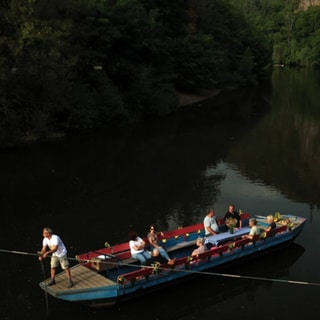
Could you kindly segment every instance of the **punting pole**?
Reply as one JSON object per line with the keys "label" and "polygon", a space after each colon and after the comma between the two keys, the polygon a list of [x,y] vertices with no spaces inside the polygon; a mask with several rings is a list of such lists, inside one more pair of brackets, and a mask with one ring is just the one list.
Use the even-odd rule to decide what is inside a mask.
{"label": "punting pole", "polygon": [[[46,286],[46,282],[45,279],[46,281],[45,269],[44,265],[43,260],[40,260],[41,268],[43,276],[44,285]],[[45,291],[45,298],[46,306],[47,318],[49,315],[49,309],[48,294],[46,289]]]}
{"label": "punting pole", "polygon": [[[301,285],[312,286],[320,286],[320,283],[309,282],[305,281],[289,280],[270,278],[251,276],[245,275],[241,275],[222,273],[210,272],[184,269],[162,268],[160,269],[167,270],[173,272],[180,272],[194,274],[223,277],[243,279],[254,280],[274,282],[289,284]],[[0,252],[7,253],[25,255],[35,256],[39,256],[39,254],[19,251],[0,249]],[[121,265],[133,267],[141,267],[141,265],[131,264],[127,264],[120,262]],[[79,259],[71,258],[67,259],[79,261]],[[85,262],[90,262],[90,259],[84,259]],[[144,266],[147,268],[155,268],[152,266]]]}

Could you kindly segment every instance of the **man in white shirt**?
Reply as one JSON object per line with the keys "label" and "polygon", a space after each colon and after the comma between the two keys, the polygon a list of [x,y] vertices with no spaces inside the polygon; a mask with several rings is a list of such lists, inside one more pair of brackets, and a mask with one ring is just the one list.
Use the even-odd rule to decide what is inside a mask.
{"label": "man in white shirt", "polygon": [[209,236],[218,234],[219,232],[219,227],[215,217],[215,210],[211,208],[212,209],[209,209],[208,213],[204,219],[204,222],[205,236]]}
{"label": "man in white shirt", "polygon": [[59,236],[54,234],[51,228],[45,227],[43,230],[43,237],[42,248],[40,252],[39,260],[45,259],[49,255],[51,255],[51,278],[47,285],[54,285],[55,283],[56,268],[60,265],[63,270],[65,270],[68,281],[67,288],[71,288],[73,285],[71,278],[71,273],[69,267],[69,262],[67,256],[67,250],[64,244]]}

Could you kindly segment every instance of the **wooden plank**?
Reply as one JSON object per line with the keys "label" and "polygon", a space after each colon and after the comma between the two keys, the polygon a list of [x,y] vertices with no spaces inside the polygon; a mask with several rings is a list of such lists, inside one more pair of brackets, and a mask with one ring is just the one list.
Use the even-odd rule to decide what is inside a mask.
{"label": "wooden plank", "polygon": [[153,274],[153,268],[143,268],[145,269],[141,269],[137,270],[127,273],[119,275],[117,280],[119,284],[124,284],[128,282],[133,282],[134,284],[134,281],[144,279]]}
{"label": "wooden plank", "polygon": [[41,283],[43,288],[45,288],[55,295],[55,294],[60,293],[64,291],[69,291],[82,289],[86,289],[100,287],[117,285],[117,283],[84,266],[80,264],[78,264],[70,268],[72,277],[73,284],[75,285],[71,288],[67,288],[68,281],[65,272],[61,272],[57,274],[55,279],[57,283],[51,286],[46,286],[46,283],[51,279],[48,279]]}

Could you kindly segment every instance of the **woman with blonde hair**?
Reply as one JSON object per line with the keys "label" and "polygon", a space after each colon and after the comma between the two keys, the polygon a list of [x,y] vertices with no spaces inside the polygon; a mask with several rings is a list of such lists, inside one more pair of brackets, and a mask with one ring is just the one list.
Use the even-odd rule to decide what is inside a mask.
{"label": "woman with blonde hair", "polygon": [[200,237],[196,240],[196,244],[198,247],[197,249],[193,250],[192,255],[192,256],[196,256],[206,251],[207,251],[207,247],[206,247],[204,242],[204,238],[200,238]]}
{"label": "woman with blonde hair", "polygon": [[268,232],[275,228],[276,228],[276,222],[275,224],[274,219],[272,215],[268,215],[267,217],[267,221],[269,225],[265,228],[265,231]]}

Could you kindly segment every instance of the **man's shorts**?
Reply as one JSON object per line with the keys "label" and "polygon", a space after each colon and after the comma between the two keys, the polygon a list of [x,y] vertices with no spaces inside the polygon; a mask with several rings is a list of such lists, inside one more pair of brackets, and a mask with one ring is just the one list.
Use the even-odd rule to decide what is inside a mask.
{"label": "man's shorts", "polygon": [[67,256],[60,257],[52,256],[51,259],[51,268],[56,268],[60,265],[63,270],[67,269],[69,266],[69,262]]}

